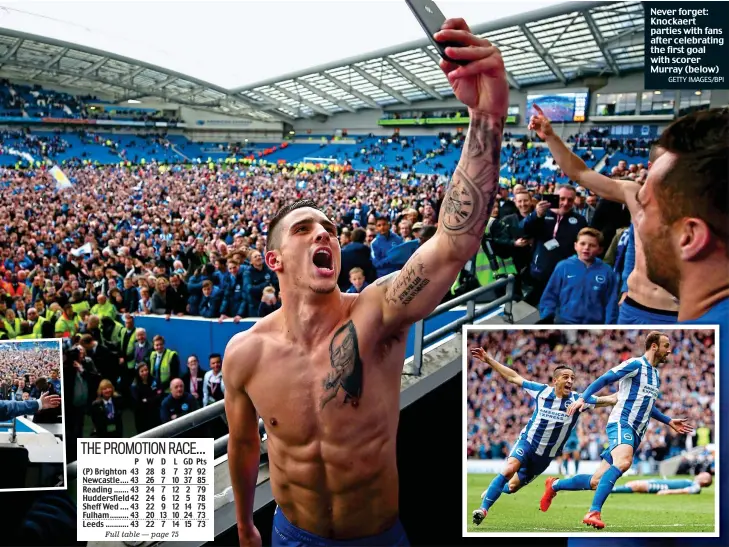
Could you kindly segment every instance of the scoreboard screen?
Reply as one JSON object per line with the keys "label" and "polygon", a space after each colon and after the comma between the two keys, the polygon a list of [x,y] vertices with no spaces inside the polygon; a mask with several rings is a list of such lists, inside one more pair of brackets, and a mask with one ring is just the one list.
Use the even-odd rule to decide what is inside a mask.
{"label": "scoreboard screen", "polygon": [[554,122],[586,122],[588,103],[589,89],[579,90],[544,92],[537,94],[528,94],[526,107],[527,109],[527,117],[532,116],[535,112],[532,105],[536,104],[541,108],[549,119]]}

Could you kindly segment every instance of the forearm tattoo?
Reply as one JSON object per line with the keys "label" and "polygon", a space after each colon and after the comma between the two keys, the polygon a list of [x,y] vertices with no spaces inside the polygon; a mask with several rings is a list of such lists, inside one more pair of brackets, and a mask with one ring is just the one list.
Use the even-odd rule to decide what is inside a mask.
{"label": "forearm tattoo", "polygon": [[458,246],[461,240],[455,237],[469,235],[481,239],[493,206],[497,187],[500,168],[500,153],[504,119],[474,116],[471,120],[461,159],[448,186],[441,210],[440,223],[445,233],[449,235],[453,245]]}

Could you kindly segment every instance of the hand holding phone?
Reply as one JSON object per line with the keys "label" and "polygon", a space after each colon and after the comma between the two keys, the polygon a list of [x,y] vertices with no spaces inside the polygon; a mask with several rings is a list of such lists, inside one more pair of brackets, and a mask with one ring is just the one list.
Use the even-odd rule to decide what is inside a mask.
{"label": "hand holding phone", "polygon": [[559,208],[559,195],[555,194],[546,194],[542,197],[545,201],[549,202],[551,208]]}
{"label": "hand holding phone", "polygon": [[444,15],[435,3],[431,0],[406,0],[406,2],[423,29],[432,44],[439,52],[442,58],[452,63],[464,66],[470,61],[450,58],[445,52],[447,47],[463,47],[462,44],[455,42],[440,42],[435,39],[434,35],[441,30],[446,20]]}
{"label": "hand holding phone", "polygon": [[[443,60],[438,64],[448,78],[456,98],[469,108],[469,113],[499,121],[506,116],[509,100],[509,90],[504,63],[499,50],[488,40],[474,35],[466,22],[461,18],[446,19],[432,0],[405,0],[426,33],[431,43],[439,52]],[[497,122],[500,128],[502,122]],[[498,129],[499,134],[503,129]]]}

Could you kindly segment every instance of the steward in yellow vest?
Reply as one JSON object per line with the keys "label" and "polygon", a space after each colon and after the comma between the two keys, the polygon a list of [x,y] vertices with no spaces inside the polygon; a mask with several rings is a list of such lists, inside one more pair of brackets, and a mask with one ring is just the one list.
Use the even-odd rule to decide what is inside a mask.
{"label": "steward in yellow vest", "polygon": [[179,378],[180,362],[177,352],[166,348],[164,338],[160,335],[156,335],[153,340],[154,351],[150,356],[150,374],[158,383],[165,393],[169,393],[172,379]]}

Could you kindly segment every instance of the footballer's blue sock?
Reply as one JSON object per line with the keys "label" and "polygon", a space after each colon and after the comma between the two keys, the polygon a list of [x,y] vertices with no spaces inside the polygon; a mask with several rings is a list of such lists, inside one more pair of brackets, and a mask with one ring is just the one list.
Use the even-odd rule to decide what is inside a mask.
{"label": "footballer's blue sock", "polygon": [[506,483],[503,488],[502,491],[503,494],[510,494],[512,493],[510,489],[510,487],[508,483]]}
{"label": "footballer's blue sock", "polygon": [[485,510],[489,510],[491,506],[495,503],[501,494],[504,486],[507,482],[507,479],[502,474],[498,474],[492,481],[481,503],[481,508]]}
{"label": "footballer's blue sock", "polygon": [[579,466],[579,459],[577,459],[574,461],[575,467],[575,474],[578,474]]}
{"label": "footballer's blue sock", "polygon": [[617,486],[613,488],[612,493],[633,493],[633,491],[631,487],[623,485],[624,486]]}
{"label": "footballer's blue sock", "polygon": [[568,491],[587,490],[591,490],[590,485],[591,475],[583,474],[581,475],[576,475],[567,479],[559,479],[553,483],[553,488],[555,491],[570,490]]}
{"label": "footballer's blue sock", "polygon": [[602,477],[598,485],[595,493],[590,511],[601,511],[603,504],[612,491],[616,481],[622,476],[623,472],[613,465],[605,473]]}

